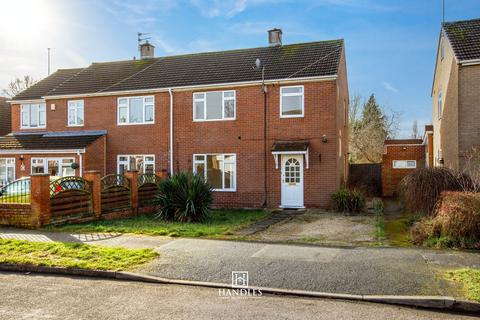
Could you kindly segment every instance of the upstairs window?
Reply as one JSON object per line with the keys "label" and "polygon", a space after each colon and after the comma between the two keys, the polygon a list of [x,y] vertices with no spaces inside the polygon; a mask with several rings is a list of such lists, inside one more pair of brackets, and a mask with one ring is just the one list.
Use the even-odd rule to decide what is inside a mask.
{"label": "upstairs window", "polygon": [[154,123],[154,96],[146,96],[144,97],[134,97],[118,98],[118,124],[122,125],[149,124]]}
{"label": "upstairs window", "polygon": [[443,106],[442,96],[442,92],[440,90],[438,94],[438,98],[437,113],[439,114],[437,114],[439,121],[442,118]]}
{"label": "upstairs window", "polygon": [[194,154],[194,165],[193,172],[202,176],[203,176],[210,186],[216,191],[236,191],[236,154]]}
{"label": "upstairs window", "polygon": [[396,169],[415,169],[416,167],[416,160],[393,160],[393,168]]}
{"label": "upstairs window", "polygon": [[41,103],[39,104],[21,104],[21,128],[46,128],[46,103]]}
{"label": "upstairs window", "polygon": [[281,118],[304,117],[304,86],[291,86],[289,87],[280,87],[280,112]]}
{"label": "upstairs window", "polygon": [[83,126],[84,124],[84,101],[82,100],[75,100],[73,101],[68,101],[68,126]]}
{"label": "upstairs window", "polygon": [[227,120],[235,120],[236,98],[235,91],[213,91],[215,92],[197,93],[193,93],[193,117],[194,121],[204,121]]}

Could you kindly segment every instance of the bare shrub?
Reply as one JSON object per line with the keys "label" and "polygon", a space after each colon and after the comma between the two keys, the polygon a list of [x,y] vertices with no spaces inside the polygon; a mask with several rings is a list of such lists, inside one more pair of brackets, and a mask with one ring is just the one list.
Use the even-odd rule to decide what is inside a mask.
{"label": "bare shrub", "polygon": [[411,238],[412,240],[415,245],[423,245],[426,241],[428,239],[434,235],[434,231],[433,227],[432,220],[428,218],[424,218],[424,219],[413,224],[414,225],[410,228],[410,232]]}
{"label": "bare shrub", "polygon": [[466,192],[443,192],[436,210],[436,215],[433,221],[434,229],[438,230],[441,236],[446,236],[455,239],[472,239],[476,238],[480,239],[480,193]]}
{"label": "bare shrub", "polygon": [[458,180],[458,175],[449,169],[445,168],[421,168],[403,178],[399,185],[399,194],[406,206],[411,212],[430,216],[433,214],[435,206],[442,191],[457,191],[462,190]]}

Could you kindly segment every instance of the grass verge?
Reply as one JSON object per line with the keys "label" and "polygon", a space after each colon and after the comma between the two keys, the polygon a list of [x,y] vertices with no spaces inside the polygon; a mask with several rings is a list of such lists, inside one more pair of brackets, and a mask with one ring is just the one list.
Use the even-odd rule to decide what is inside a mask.
{"label": "grass verge", "polygon": [[480,302],[480,269],[460,269],[456,270],[447,272],[447,278],[462,284],[466,298],[475,301]]}
{"label": "grass verge", "polygon": [[159,235],[177,237],[192,237],[221,238],[233,234],[240,229],[268,216],[269,212],[261,210],[215,210],[210,213],[206,221],[195,223],[191,223],[169,222],[155,219],[151,216],[141,216],[123,219],[104,221],[97,221],[81,224],[72,224],[60,226],[50,226],[46,229],[53,231],[78,232],[109,232],[128,233],[148,235]]}
{"label": "grass verge", "polygon": [[4,240],[0,239],[0,263],[21,264],[26,264],[42,266],[77,268],[96,270],[109,270],[114,271],[127,270],[139,265],[146,263],[155,258],[158,254],[150,249],[135,249],[115,248],[73,243],[51,242],[47,243],[33,242],[21,240]]}

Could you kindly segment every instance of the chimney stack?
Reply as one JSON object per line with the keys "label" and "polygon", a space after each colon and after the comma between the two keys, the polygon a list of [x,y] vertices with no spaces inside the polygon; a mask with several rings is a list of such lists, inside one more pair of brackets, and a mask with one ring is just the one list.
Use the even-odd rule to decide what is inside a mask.
{"label": "chimney stack", "polygon": [[140,57],[141,59],[152,58],[154,57],[154,49],[155,47],[147,41],[144,43],[140,44]]}
{"label": "chimney stack", "polygon": [[268,37],[269,45],[272,46],[281,46],[282,44],[282,30],[277,28],[273,28],[275,29],[268,30]]}

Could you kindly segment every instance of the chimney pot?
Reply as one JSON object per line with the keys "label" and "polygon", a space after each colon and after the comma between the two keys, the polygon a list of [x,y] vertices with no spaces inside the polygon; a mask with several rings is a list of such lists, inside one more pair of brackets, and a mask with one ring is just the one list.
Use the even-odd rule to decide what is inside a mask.
{"label": "chimney pot", "polygon": [[281,46],[282,44],[282,30],[278,28],[273,28],[275,29],[268,30],[268,37],[269,45],[272,46]]}
{"label": "chimney pot", "polygon": [[140,45],[140,57],[141,59],[152,58],[154,57],[154,49],[155,47],[147,41],[145,43],[141,44]]}

